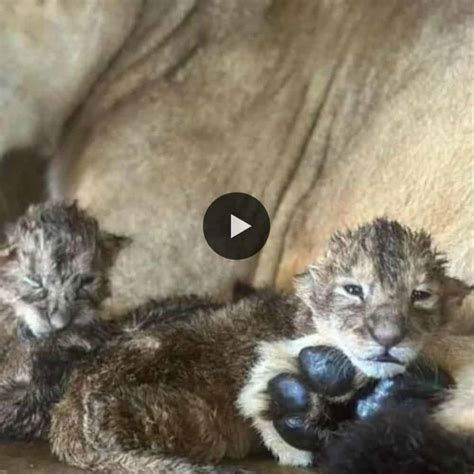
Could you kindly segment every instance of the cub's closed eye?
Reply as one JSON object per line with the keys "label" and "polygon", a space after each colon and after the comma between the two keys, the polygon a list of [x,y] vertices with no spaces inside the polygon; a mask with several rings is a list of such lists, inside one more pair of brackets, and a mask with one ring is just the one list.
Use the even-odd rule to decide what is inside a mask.
{"label": "cub's closed eye", "polygon": [[420,301],[429,299],[432,295],[429,291],[421,290],[413,290],[411,297],[412,301]]}
{"label": "cub's closed eye", "polygon": [[95,282],[95,276],[93,275],[85,275],[81,277],[80,282],[81,286],[86,286],[90,285]]}
{"label": "cub's closed eye", "polygon": [[350,284],[342,286],[344,289],[348,294],[359,297],[362,299],[363,297],[363,288],[359,285]]}

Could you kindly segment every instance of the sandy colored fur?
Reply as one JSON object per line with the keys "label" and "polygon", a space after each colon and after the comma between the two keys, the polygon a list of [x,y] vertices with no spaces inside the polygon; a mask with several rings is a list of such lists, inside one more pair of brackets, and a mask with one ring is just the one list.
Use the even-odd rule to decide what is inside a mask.
{"label": "sandy colored fur", "polygon": [[[472,154],[469,71],[471,2],[405,2],[391,1],[322,2],[302,1],[247,2],[245,10],[237,8],[238,2],[178,2],[174,9],[168,1],[147,10],[147,23],[154,26],[143,35],[140,24],[67,133],[50,179],[54,193],[76,197],[114,232],[133,229],[135,244],[122,255],[112,279],[118,305],[132,305],[157,291],[165,295],[183,286],[193,292],[228,293],[235,279],[254,277],[256,283],[290,287],[292,277],[320,255],[325,241],[332,232],[385,213],[414,227],[425,227],[449,253],[453,272],[468,280],[471,275],[472,217],[464,211],[472,205],[471,162]],[[211,200],[230,189],[249,192],[264,202],[272,219],[272,234],[260,257],[242,262],[222,260],[209,249],[201,233],[202,217]],[[160,275],[151,255],[173,271]]]}
{"label": "sandy colored fur", "polygon": [[435,338],[431,343],[426,346],[425,355],[453,375],[457,385],[456,389],[453,389],[447,402],[442,405],[436,415],[436,419],[445,427],[455,432],[460,432],[474,437],[474,342],[472,336],[449,336],[441,334],[439,338]]}
{"label": "sandy colored fur", "polygon": [[54,153],[64,122],[87,94],[90,88],[130,32],[140,5],[139,1],[125,1],[114,4],[92,0],[81,2],[54,0],[39,1],[29,0],[18,2],[14,0],[5,0],[0,3],[0,60],[2,67],[0,82],[0,104],[3,112],[0,121],[0,157],[11,149],[28,147],[47,155]]}

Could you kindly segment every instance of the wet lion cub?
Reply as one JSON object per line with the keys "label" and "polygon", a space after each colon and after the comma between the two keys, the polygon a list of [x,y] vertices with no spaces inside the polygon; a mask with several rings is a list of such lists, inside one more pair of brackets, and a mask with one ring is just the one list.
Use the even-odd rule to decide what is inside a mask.
{"label": "wet lion cub", "polygon": [[[91,364],[76,371],[68,385],[65,395],[53,411],[50,438],[53,451],[64,461],[83,468],[131,472],[196,473],[221,472],[213,466],[225,457],[241,458],[260,446],[259,437],[283,464],[305,465],[311,462],[310,453],[296,449],[283,442],[273,424],[266,416],[269,406],[267,383],[281,372],[297,372],[297,357],[303,347],[323,345],[340,349],[354,366],[346,397],[333,397],[333,402],[342,401],[372,378],[381,378],[401,373],[439,332],[449,317],[453,305],[458,304],[469,290],[464,283],[445,274],[445,261],[433,248],[430,237],[423,232],[415,232],[397,223],[381,219],[332,238],[325,257],[310,268],[297,282],[296,296],[262,292],[216,310],[198,312],[178,325],[171,325],[160,330],[137,333],[112,341]],[[325,395],[314,401],[315,412],[325,410]],[[471,344],[471,352],[465,360],[473,360]]]}

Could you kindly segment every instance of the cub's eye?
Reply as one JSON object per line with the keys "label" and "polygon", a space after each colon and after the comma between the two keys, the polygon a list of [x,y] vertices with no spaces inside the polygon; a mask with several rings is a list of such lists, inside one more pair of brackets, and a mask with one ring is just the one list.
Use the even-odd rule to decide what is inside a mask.
{"label": "cub's eye", "polygon": [[363,297],[363,290],[361,286],[360,285],[348,284],[343,287],[346,292],[351,295],[356,296],[362,299]]}
{"label": "cub's eye", "polygon": [[30,286],[35,289],[41,289],[42,287],[42,283],[39,277],[35,276],[25,276],[24,278],[23,276],[23,281]]}
{"label": "cub's eye", "polygon": [[95,282],[95,276],[93,275],[83,275],[80,279],[80,286],[82,287],[90,285]]}
{"label": "cub's eye", "polygon": [[92,274],[86,274],[78,277],[77,276],[76,296],[75,294],[76,299],[81,300],[93,300],[94,296],[94,289],[92,286],[96,280],[96,276]]}
{"label": "cub's eye", "polygon": [[432,295],[429,291],[419,290],[413,290],[412,293],[411,298],[413,302],[418,301],[429,299]]}

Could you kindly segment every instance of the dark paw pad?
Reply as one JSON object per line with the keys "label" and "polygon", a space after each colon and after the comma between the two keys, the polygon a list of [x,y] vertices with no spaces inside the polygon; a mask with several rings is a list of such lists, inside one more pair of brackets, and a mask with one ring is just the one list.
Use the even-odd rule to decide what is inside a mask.
{"label": "dark paw pad", "polygon": [[304,384],[299,377],[288,374],[281,374],[271,379],[268,385],[268,390],[271,397],[271,409],[272,415],[277,416],[292,413],[294,414],[308,411],[310,407],[310,393],[308,389]]}
{"label": "dark paw pad", "polygon": [[319,443],[320,439],[319,432],[316,427],[306,425],[303,416],[295,415],[293,416],[289,415],[274,421],[274,425],[277,431],[286,442],[295,448],[312,452]]}
{"label": "dark paw pad", "polygon": [[347,356],[339,350],[331,347],[322,346],[304,348],[299,355],[299,360],[300,368],[305,380],[316,393],[330,397],[340,396],[348,393],[351,389],[356,372],[354,367]]}

